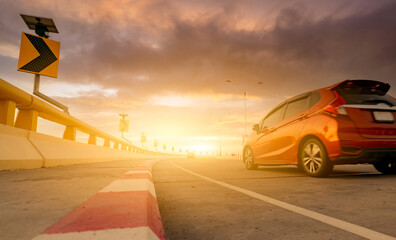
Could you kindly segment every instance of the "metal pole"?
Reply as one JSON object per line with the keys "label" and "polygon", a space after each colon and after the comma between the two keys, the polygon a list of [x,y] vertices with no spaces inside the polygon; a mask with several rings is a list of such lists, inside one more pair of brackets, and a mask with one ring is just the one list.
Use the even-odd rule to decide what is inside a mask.
{"label": "metal pole", "polygon": [[220,137],[220,142],[219,155],[220,157],[222,155],[221,150],[222,141],[222,137]]}
{"label": "metal pole", "polygon": [[245,119],[245,132],[244,136],[248,135],[247,134],[247,130],[246,125],[247,127],[246,122],[246,90],[244,93],[244,103],[245,107],[244,111]]}
{"label": "metal pole", "polygon": [[40,76],[39,74],[35,74],[34,83],[34,85],[33,94],[52,104],[61,109],[66,113],[70,113],[68,111],[68,107],[47,96],[39,92],[40,82]]}
{"label": "metal pole", "polygon": [[40,76],[39,74],[35,74],[34,83],[34,87],[33,92],[39,92],[40,80]]}
{"label": "metal pole", "polygon": [[[245,128],[243,138],[243,145],[245,141],[245,138],[247,138],[247,112],[246,97],[247,93],[248,92],[244,91],[244,114],[245,122],[244,120]],[[226,80],[225,82],[230,83],[234,83],[230,80]],[[262,84],[262,82],[260,82],[257,84]]]}

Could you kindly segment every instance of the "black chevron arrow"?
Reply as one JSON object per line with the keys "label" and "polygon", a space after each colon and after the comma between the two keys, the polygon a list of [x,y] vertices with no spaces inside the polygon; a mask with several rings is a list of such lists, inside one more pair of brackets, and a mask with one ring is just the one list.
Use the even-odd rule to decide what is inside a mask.
{"label": "black chevron arrow", "polygon": [[20,69],[38,73],[40,72],[57,60],[57,58],[42,38],[31,35],[29,35],[25,33],[25,35],[30,41],[33,45],[40,55],[22,67]]}

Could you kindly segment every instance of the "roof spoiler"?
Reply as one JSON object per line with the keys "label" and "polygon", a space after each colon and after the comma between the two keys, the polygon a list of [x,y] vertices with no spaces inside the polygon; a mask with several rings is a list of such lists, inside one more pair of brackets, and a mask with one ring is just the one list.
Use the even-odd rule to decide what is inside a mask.
{"label": "roof spoiler", "polygon": [[385,83],[373,80],[349,80],[349,79],[334,85],[329,88],[333,90],[342,89],[355,88],[359,88],[371,89],[371,90],[381,94],[381,95],[385,95],[389,90],[391,86],[387,83]]}

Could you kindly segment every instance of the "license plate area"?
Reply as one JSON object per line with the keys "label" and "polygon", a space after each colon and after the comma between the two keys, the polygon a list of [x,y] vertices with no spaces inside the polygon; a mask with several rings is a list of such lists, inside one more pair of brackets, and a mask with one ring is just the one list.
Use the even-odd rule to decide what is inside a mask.
{"label": "license plate area", "polygon": [[374,119],[376,122],[393,123],[394,121],[394,117],[392,113],[393,112],[381,111],[373,111],[373,115]]}

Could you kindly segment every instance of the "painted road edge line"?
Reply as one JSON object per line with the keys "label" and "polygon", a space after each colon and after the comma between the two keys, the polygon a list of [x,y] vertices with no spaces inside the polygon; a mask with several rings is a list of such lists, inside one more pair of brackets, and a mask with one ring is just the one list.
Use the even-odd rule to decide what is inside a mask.
{"label": "painted road edge line", "polygon": [[149,191],[156,199],[156,195],[154,185],[149,179],[120,179],[114,181],[108,185],[108,186],[98,192],[122,192],[141,191]]}
{"label": "painted road edge line", "polygon": [[82,239],[86,240],[95,239],[120,239],[165,240],[165,235],[157,201],[154,186],[152,179],[152,167],[159,160],[149,160],[142,164],[136,166],[118,179],[114,181],[77,207],[32,240],[49,240]]}
{"label": "painted road edge line", "polygon": [[137,227],[135,228],[113,229],[108,229],[93,231],[76,232],[72,232],[60,234],[42,234],[33,239],[42,240],[77,240],[93,239],[97,240],[120,239],[138,239],[157,240],[158,236],[148,227]]}
{"label": "painted road edge line", "polygon": [[219,181],[213,179],[199,174],[184,168],[176,164],[172,161],[170,161],[172,165],[190,174],[205,180],[236,191],[268,203],[313,219],[354,234],[368,239],[383,240],[395,240],[396,238],[364,227],[341,220],[316,212],[293,205],[264,195],[229,184]]}

